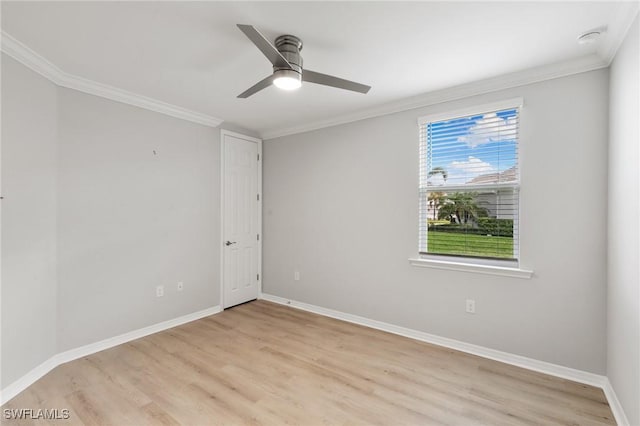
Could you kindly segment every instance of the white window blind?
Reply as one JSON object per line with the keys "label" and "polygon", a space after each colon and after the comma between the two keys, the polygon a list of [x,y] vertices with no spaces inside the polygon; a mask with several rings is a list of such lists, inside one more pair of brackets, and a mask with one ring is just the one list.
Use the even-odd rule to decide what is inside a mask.
{"label": "white window blind", "polygon": [[522,100],[518,99],[459,113],[419,119],[420,156],[419,209],[419,250],[421,254],[472,257],[517,261],[519,257],[519,188],[518,147],[519,113]]}

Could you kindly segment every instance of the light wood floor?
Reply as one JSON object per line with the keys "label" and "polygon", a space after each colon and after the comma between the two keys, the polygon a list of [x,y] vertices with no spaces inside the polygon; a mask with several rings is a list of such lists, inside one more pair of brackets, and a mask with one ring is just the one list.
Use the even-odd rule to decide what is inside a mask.
{"label": "light wood floor", "polygon": [[[263,301],[256,301],[59,366],[2,408],[70,408],[70,420],[56,420],[54,424],[102,424],[125,425],[163,424],[205,425],[228,424],[359,424],[410,425],[449,424],[465,425],[574,424],[582,425],[615,424],[602,390],[493,361]],[[42,425],[48,423],[40,420],[32,423]]]}

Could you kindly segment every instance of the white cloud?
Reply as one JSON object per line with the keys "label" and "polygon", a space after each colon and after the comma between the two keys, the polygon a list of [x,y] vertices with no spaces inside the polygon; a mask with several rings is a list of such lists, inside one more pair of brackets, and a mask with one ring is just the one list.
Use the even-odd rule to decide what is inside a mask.
{"label": "white cloud", "polygon": [[515,138],[517,121],[515,116],[504,119],[496,115],[496,113],[490,113],[484,115],[481,119],[477,120],[475,125],[469,128],[468,134],[464,136],[460,136],[457,141],[465,143],[470,147],[473,148],[486,143],[498,141],[511,140]]}
{"label": "white cloud", "polygon": [[485,173],[492,172],[496,170],[490,163],[481,160],[473,156],[469,156],[467,161],[454,161],[450,163],[450,168],[453,169],[459,170],[469,176],[471,175],[476,176],[480,174]]}
{"label": "white cloud", "polygon": [[469,156],[466,161],[454,161],[450,163],[448,167],[449,175],[446,184],[463,184],[476,177],[483,174],[497,172],[497,169],[491,165],[491,164],[473,156]]}
{"label": "white cloud", "polygon": [[473,156],[469,156],[467,160],[450,162],[446,168],[447,172],[447,179],[445,180],[443,175],[439,173],[435,173],[428,177],[427,181],[429,186],[457,185],[466,183],[476,177],[485,174],[498,172],[498,170],[491,164]]}

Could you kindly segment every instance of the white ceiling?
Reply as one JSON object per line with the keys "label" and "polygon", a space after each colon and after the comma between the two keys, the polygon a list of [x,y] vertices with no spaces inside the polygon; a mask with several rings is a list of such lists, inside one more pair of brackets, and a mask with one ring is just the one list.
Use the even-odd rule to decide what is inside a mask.
{"label": "white ceiling", "polygon": [[[331,120],[428,92],[537,67],[582,59],[591,62],[607,63],[624,35],[630,12],[638,3],[592,2],[473,2],[469,3],[453,2],[14,2],[2,1],[2,30],[68,73],[228,121],[265,135],[276,135],[289,129]],[[302,52],[305,68],[372,85],[370,93],[365,95],[306,83],[299,91],[286,92],[270,87],[247,99],[236,99],[237,95],[271,73],[271,67],[267,60],[236,27],[237,23],[252,24],[270,39],[285,33],[297,35],[305,41]],[[608,25],[606,34],[594,45],[579,45],[575,40],[581,32]]]}

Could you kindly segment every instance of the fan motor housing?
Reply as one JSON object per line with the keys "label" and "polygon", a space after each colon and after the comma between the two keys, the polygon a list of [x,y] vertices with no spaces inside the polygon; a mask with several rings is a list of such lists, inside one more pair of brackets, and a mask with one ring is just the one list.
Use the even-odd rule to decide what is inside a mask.
{"label": "fan motor housing", "polygon": [[[281,35],[275,39],[275,46],[282,55],[291,65],[293,70],[301,75],[302,73],[303,60],[300,54],[303,44],[301,39],[292,35]],[[283,69],[283,68],[273,66],[274,72]]]}

